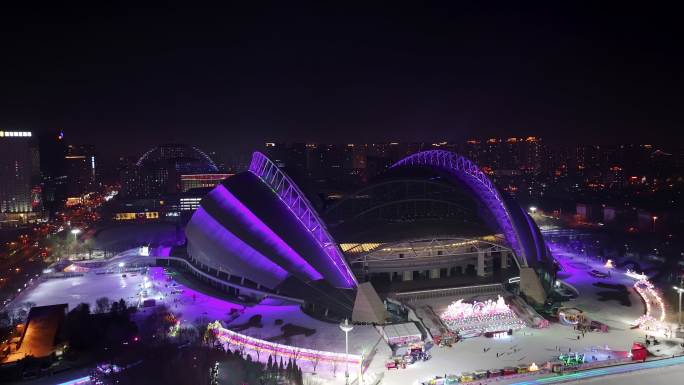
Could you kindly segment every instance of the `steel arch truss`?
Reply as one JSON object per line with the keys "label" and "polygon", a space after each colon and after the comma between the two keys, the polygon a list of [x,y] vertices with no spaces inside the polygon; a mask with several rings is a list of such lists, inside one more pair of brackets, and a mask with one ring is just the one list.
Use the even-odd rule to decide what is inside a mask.
{"label": "steel arch truss", "polygon": [[428,150],[411,155],[393,164],[390,168],[421,166],[435,168],[447,172],[469,187],[491,213],[509,245],[514,252],[520,266],[527,266],[527,257],[519,235],[513,222],[510,214],[501,196],[496,188],[483,172],[470,160],[453,152],[441,150]]}
{"label": "steel arch truss", "polygon": [[[208,163],[210,167],[214,172],[218,171],[218,168],[212,159],[204,152],[196,147],[192,146],[188,148],[198,153],[197,154]],[[140,167],[154,152],[159,150],[161,146],[156,147],[152,148],[144,153],[136,162],[136,166]]]}
{"label": "steel arch truss", "polygon": [[286,206],[302,224],[326,254],[344,279],[347,288],[353,288],[357,286],[357,281],[346,262],[342,253],[337,244],[328,232],[324,224],[306,197],[291,179],[267,157],[259,152],[254,152],[250,164],[249,171],[260,178],[264,183],[268,185]]}
{"label": "steel arch truss", "polygon": [[[376,211],[396,206],[411,204],[417,205],[421,204],[436,205],[447,208],[452,212],[457,212],[462,216],[470,218],[475,216],[475,211],[465,203],[462,198],[455,195],[456,187],[451,184],[423,179],[394,179],[373,184],[348,195],[328,208],[321,215],[329,226],[333,226],[356,220]],[[445,209],[444,214],[448,213]]]}

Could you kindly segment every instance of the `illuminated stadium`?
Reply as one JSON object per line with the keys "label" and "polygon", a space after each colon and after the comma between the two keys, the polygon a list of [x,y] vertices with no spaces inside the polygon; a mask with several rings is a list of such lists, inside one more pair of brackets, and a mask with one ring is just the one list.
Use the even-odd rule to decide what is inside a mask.
{"label": "illuminated stadium", "polygon": [[188,257],[205,272],[226,277],[254,293],[261,291],[298,299],[307,308],[325,312],[329,316],[348,316],[352,312],[359,283],[383,278],[390,281],[428,281],[460,276],[492,281],[504,277],[520,277],[520,290],[530,302],[542,303],[555,278],[555,265],[535,223],[518,204],[500,194],[486,176],[468,159],[448,151],[425,151],[407,157],[392,165],[386,175],[363,189],[346,197],[319,213],[292,180],[263,154],[255,151],[249,170],[227,179],[208,194],[186,227]]}

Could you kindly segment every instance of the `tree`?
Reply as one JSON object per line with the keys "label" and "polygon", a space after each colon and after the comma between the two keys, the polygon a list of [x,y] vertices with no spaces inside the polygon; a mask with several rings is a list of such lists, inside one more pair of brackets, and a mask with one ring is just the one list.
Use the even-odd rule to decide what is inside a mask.
{"label": "tree", "polygon": [[207,327],[204,336],[204,341],[207,345],[211,347],[215,347],[219,340],[215,331],[214,330]]}
{"label": "tree", "polygon": [[[254,350],[257,356],[257,362],[260,362],[260,352],[259,348],[255,348]],[[260,339],[260,335],[257,333],[256,333],[252,336],[255,338]]]}
{"label": "tree", "polygon": [[293,351],[293,360],[296,364],[297,359],[300,357],[301,353],[301,349],[298,348],[294,348]]}
{"label": "tree", "polygon": [[7,310],[3,310],[0,314],[0,328],[6,328],[10,326],[11,326],[11,322],[12,320]]}
{"label": "tree", "polygon": [[244,358],[246,347],[244,343],[240,343],[237,347],[240,357]]}
{"label": "tree", "polygon": [[123,312],[128,310],[128,307],[124,299],[122,297],[119,301],[119,306],[120,312]]}
{"label": "tree", "polygon": [[207,328],[210,322],[208,318],[205,316],[201,316],[196,318],[193,322],[193,324],[200,334],[204,333],[204,332]]}
{"label": "tree", "polygon": [[18,323],[25,322],[28,316],[29,310],[37,305],[32,302],[23,302],[14,310],[11,323]]}
{"label": "tree", "polygon": [[318,365],[320,361],[320,357],[318,354],[314,354],[312,358],[312,362],[314,371],[315,374]]}
{"label": "tree", "polygon": [[71,346],[77,349],[84,349],[93,345],[96,341],[96,333],[95,326],[91,321],[90,305],[86,303],[81,303],[67,314],[65,325],[67,338]]}
{"label": "tree", "polygon": [[109,311],[110,307],[110,302],[109,298],[105,297],[101,297],[96,300],[96,306],[95,313],[105,313]]}
{"label": "tree", "polygon": [[333,376],[337,377],[336,376],[336,372],[338,368],[339,364],[337,360],[332,360],[332,366]]}

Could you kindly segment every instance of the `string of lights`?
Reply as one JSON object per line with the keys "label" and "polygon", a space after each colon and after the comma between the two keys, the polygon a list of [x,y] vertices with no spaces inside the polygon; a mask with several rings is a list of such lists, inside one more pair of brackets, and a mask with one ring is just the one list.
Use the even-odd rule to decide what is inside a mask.
{"label": "string of lights", "polygon": [[212,331],[221,343],[227,346],[241,346],[248,350],[258,351],[264,354],[264,356],[269,355],[293,358],[299,361],[307,361],[323,363],[347,363],[350,365],[360,365],[362,361],[362,355],[357,355],[331,352],[302,348],[279,344],[263,340],[248,336],[223,328],[217,320],[208,326],[208,329]]}

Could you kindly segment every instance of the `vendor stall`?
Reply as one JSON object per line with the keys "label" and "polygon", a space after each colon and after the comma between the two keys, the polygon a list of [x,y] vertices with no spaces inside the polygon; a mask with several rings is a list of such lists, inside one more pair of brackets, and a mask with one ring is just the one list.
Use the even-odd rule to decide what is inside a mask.
{"label": "vendor stall", "polygon": [[392,345],[406,345],[408,344],[422,341],[422,334],[414,323],[409,322],[409,323],[396,324],[384,326],[382,334],[385,340]]}

